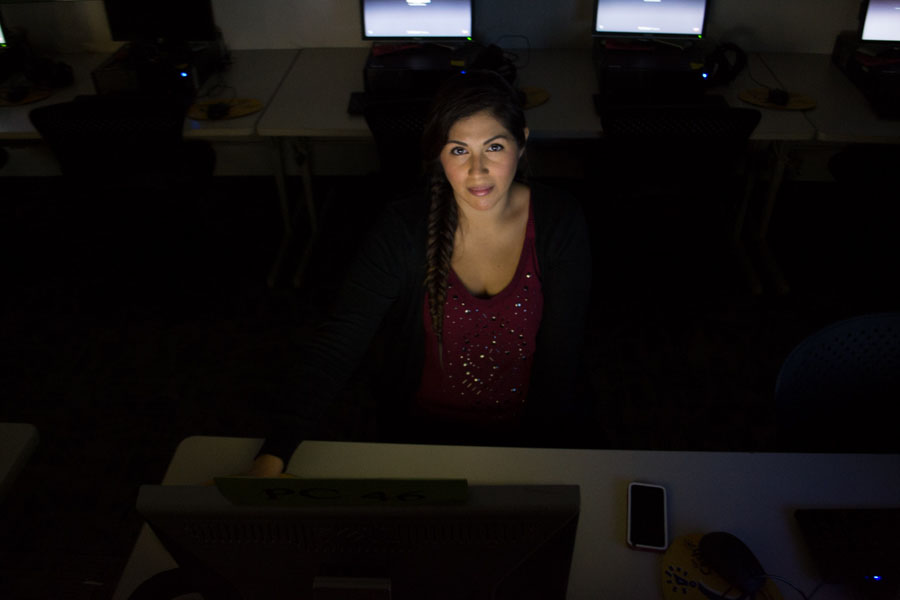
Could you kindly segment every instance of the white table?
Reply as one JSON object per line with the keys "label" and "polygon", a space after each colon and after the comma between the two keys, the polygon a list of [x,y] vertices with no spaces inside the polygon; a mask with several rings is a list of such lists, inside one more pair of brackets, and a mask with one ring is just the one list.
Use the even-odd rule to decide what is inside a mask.
{"label": "white table", "polygon": [[[668,488],[671,536],[720,530],[731,532],[747,543],[765,567],[808,592],[818,583],[794,522],[791,510],[802,507],[867,507],[900,505],[900,455],[765,454],[456,447],[307,441],[301,444],[287,467],[289,472],[310,477],[463,477],[473,484],[578,484],[581,488],[581,513],[571,571],[569,599],[624,598],[660,598],[660,555],[630,550],[625,544],[626,485],[631,480],[660,483]],[[189,437],[178,448],[162,483],[173,485],[202,483],[214,476],[234,474],[244,471],[261,445],[261,440],[237,438]],[[152,533],[144,526],[113,598],[125,599],[141,581],[155,573],[176,566]],[[839,588],[823,587],[815,599],[843,598]],[[783,587],[786,599],[794,592]]]}
{"label": "white table", "polygon": [[23,423],[0,423],[0,501],[5,496],[8,490],[12,485],[36,447],[39,439],[38,431],[34,425]]}
{"label": "white table", "polygon": [[881,119],[874,112],[865,96],[831,60],[831,56],[824,54],[790,53],[772,53],[761,56],[777,75],[789,92],[811,96],[816,102],[816,107],[806,113],[816,130],[816,139],[823,142],[852,143],[900,143],[900,121]]}
{"label": "white table", "polygon": [[[257,136],[257,124],[274,97],[284,77],[298,54],[299,50],[240,50],[232,52],[232,66],[220,74],[213,74],[200,91],[201,96],[214,85],[221,82],[225,87],[222,97],[256,98],[263,103],[263,110],[243,117],[232,119],[201,121],[185,119],[185,137],[207,139],[213,139]],[[29,112],[37,107],[69,101],[80,95],[92,95],[96,93],[90,73],[110,56],[100,53],[64,54],[56,59],[72,66],[74,81],[72,85],[58,90],[46,99],[37,102],[15,106],[0,107],[0,139],[11,140],[40,140],[40,136],[29,121]]]}
{"label": "white table", "polygon": [[[249,138],[258,137],[257,127],[260,120],[273,101],[285,76],[299,54],[299,50],[247,50],[231,51],[231,65],[220,74],[213,74],[198,93],[198,100],[208,100],[238,98],[247,98],[259,100],[263,106],[261,111],[237,118],[216,120],[201,120],[186,119],[184,134],[186,138],[198,138],[212,140],[223,138]],[[207,95],[215,89],[220,90],[217,94]]]}
{"label": "white table", "polygon": [[40,140],[40,136],[34,128],[29,119],[29,112],[35,108],[69,101],[80,95],[96,94],[91,76],[91,72],[105,60],[109,55],[97,53],[81,53],[77,54],[66,54],[55,58],[72,67],[73,77],[73,84],[57,90],[50,96],[40,101],[21,105],[0,107],[0,140]]}

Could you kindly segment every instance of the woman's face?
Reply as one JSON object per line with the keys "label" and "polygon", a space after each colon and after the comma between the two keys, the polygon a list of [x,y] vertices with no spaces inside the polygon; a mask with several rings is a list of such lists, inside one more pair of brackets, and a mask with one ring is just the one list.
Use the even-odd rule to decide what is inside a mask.
{"label": "woman's face", "polygon": [[[524,150],[518,146],[513,135],[494,117],[486,110],[458,120],[450,129],[447,141],[442,149],[440,157],[444,172],[453,190],[455,198],[462,208],[466,206],[479,211],[487,211],[499,206],[504,207],[515,175],[519,159]],[[526,139],[528,134],[527,128],[525,133]]]}

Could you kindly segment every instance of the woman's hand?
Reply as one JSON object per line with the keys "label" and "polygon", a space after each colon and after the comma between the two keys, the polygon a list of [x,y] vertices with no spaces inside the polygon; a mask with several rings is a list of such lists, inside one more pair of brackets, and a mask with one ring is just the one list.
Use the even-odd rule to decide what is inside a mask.
{"label": "woman's hand", "polygon": [[267,478],[265,477],[277,477],[281,476],[285,466],[283,460],[276,456],[268,454],[262,454],[257,456],[249,471],[245,473],[246,476]]}

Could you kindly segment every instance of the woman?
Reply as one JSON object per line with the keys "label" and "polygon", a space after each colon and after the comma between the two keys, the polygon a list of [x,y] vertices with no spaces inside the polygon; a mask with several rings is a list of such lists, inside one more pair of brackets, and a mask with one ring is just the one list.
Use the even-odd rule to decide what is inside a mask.
{"label": "woman", "polygon": [[[524,181],[521,166],[528,133],[518,92],[499,75],[489,72],[475,72],[454,77],[439,90],[423,135],[423,151],[430,177],[427,203],[419,197],[390,205],[370,233],[330,314],[304,347],[298,375],[300,393],[287,394],[276,403],[274,427],[249,473],[265,477],[279,473],[309,427],[360,366],[378,365],[373,378],[382,436],[395,440],[474,443],[537,442],[574,419],[574,386],[590,290],[590,253],[585,221],[575,200]],[[376,362],[364,360],[370,346],[382,355]]]}

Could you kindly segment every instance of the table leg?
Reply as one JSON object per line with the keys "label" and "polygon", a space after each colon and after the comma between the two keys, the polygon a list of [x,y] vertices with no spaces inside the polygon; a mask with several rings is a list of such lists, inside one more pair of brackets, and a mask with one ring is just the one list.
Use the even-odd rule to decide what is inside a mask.
{"label": "table leg", "polygon": [[313,154],[310,140],[305,138],[297,140],[298,148],[297,158],[302,157],[299,164],[303,183],[303,192],[309,226],[309,235],[297,266],[294,272],[292,282],[294,287],[300,287],[307,266],[317,239],[318,229],[318,217],[312,187],[312,174],[313,170],[312,159]]}
{"label": "table leg", "polygon": [[272,150],[272,160],[274,168],[277,190],[282,217],[283,230],[281,242],[274,262],[270,270],[267,280],[269,287],[274,287],[281,269],[285,256],[293,238],[293,223],[292,212],[287,195],[285,165],[286,143],[284,138],[270,138],[270,143]]}
{"label": "table leg", "polygon": [[[309,233],[293,277],[293,286],[298,287],[315,242],[318,229],[318,219],[312,189],[311,151],[309,141],[304,139],[272,138],[273,164],[275,169],[277,189],[282,216],[283,226],[282,240],[275,260],[268,277],[268,285],[274,288],[295,239],[297,218],[301,210],[305,208],[308,221]],[[287,163],[291,156],[299,168],[303,184],[303,197],[293,208],[288,197],[286,181]]]}
{"label": "table leg", "polygon": [[787,143],[779,140],[772,143],[772,150],[774,154],[774,163],[770,179],[767,188],[762,212],[758,228],[756,232],[756,243],[765,268],[769,275],[776,295],[783,295],[789,293],[790,287],[768,243],[768,231],[778,194],[780,190],[788,160]]}

